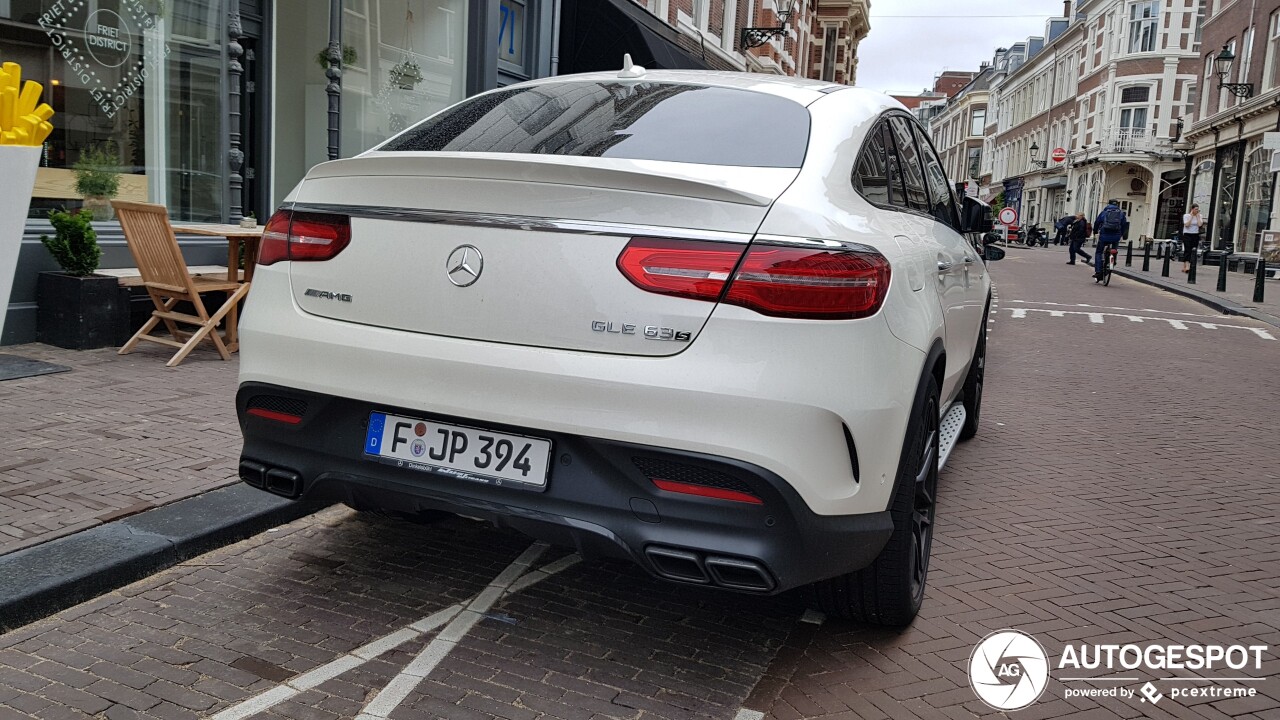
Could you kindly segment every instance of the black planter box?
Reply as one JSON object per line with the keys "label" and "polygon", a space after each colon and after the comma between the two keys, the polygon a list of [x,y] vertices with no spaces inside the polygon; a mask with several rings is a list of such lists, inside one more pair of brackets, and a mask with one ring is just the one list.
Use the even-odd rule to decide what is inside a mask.
{"label": "black planter box", "polygon": [[130,336],[130,294],[128,289],[120,287],[118,278],[106,276],[77,277],[57,272],[41,272],[37,282],[37,341],[64,348],[80,350],[123,345]]}

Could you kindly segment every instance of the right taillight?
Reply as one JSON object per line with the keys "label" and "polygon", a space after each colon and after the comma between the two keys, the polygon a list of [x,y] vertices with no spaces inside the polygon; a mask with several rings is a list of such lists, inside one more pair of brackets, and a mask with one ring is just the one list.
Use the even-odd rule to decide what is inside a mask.
{"label": "right taillight", "polygon": [[890,276],[890,267],[887,258],[872,249],[817,249],[763,245],[753,245],[735,274],[723,302],[749,308],[768,316],[811,319],[851,319],[871,316],[879,310],[888,291]]}
{"label": "right taillight", "polygon": [[637,237],[632,239],[618,257],[618,267],[631,282],[644,290],[694,299],[738,305],[768,316],[807,319],[853,319],[874,315],[880,308],[889,288],[890,268],[887,258],[870,247],[803,247],[755,242],[744,252],[744,246],[724,243]]}
{"label": "right taillight", "polygon": [[351,236],[350,219],[345,215],[321,213],[305,213],[282,209],[273,214],[264,229],[259,248],[258,265],[269,265],[283,260],[300,261],[324,261],[335,257],[349,244]]}

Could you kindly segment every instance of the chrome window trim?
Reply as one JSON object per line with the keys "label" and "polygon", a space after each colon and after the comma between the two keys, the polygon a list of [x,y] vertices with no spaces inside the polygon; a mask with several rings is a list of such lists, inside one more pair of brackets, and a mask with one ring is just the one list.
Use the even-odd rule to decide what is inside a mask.
{"label": "chrome window trim", "polygon": [[741,233],[660,226],[474,212],[375,206],[296,202],[283,204],[282,209],[294,211],[338,214],[361,218],[410,222],[488,227],[589,235],[626,237],[641,236],[746,244],[752,239],[751,233]]}

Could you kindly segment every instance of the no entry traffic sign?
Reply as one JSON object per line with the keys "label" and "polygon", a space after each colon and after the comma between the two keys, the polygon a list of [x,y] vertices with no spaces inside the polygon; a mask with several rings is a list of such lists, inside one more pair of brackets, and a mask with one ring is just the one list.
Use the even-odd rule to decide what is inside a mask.
{"label": "no entry traffic sign", "polygon": [[1011,207],[1005,207],[999,211],[998,219],[1001,223],[1007,225],[1012,225],[1016,224],[1018,217],[1017,211]]}

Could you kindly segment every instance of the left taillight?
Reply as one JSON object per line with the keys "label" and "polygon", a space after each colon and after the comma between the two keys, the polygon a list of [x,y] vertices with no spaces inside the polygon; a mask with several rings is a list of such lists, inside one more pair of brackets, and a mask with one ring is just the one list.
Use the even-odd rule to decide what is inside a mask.
{"label": "left taillight", "polygon": [[350,219],[345,215],[322,213],[298,212],[281,209],[272,216],[265,227],[260,243],[258,265],[270,265],[280,261],[324,261],[335,257],[349,244],[351,236]]}

